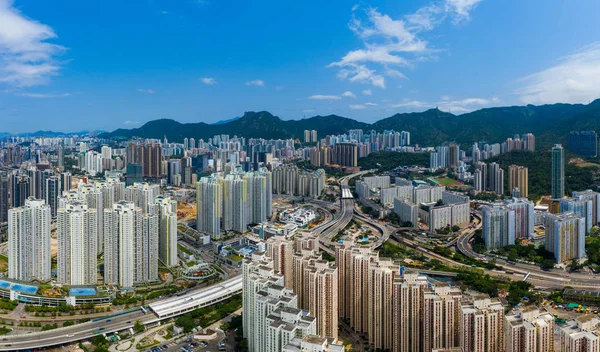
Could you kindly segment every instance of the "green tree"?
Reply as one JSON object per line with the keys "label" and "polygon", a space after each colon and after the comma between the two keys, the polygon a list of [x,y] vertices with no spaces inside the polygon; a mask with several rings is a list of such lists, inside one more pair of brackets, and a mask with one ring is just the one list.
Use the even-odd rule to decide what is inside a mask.
{"label": "green tree", "polygon": [[140,333],[144,331],[145,329],[145,325],[139,320],[137,320],[134,325],[133,328],[133,329],[136,333]]}

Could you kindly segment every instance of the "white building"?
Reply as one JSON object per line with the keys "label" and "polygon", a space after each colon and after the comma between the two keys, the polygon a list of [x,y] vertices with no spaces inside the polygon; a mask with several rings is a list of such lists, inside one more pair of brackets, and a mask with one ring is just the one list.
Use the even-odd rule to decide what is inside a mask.
{"label": "white building", "polygon": [[159,238],[158,249],[160,262],[169,267],[178,265],[177,252],[177,201],[168,197],[160,196],[155,197],[154,204],[155,208],[153,213],[157,215],[159,230]]}
{"label": "white building", "polygon": [[98,244],[97,225],[97,219],[98,213],[96,209],[89,209],[85,202],[77,199],[73,199],[68,201],[64,208],[59,209],[57,213],[57,239],[58,243],[57,258],[57,282],[69,285],[97,285],[97,248]]}
{"label": "white building", "polygon": [[592,352],[600,350],[599,325],[599,321],[596,317],[589,315],[577,317],[576,320],[567,322],[566,326],[560,328],[560,348],[559,352]]}
{"label": "white building", "polygon": [[43,200],[31,198],[27,198],[23,207],[13,208],[8,210],[8,278],[29,281],[34,279],[43,280],[48,280],[51,276],[50,237],[51,211],[50,207]]}
{"label": "white building", "polygon": [[152,213],[144,215],[141,208],[135,206],[133,202],[121,201],[113,205],[113,209],[104,210],[105,244],[105,268],[104,277],[105,283],[115,283],[126,288],[133,287],[134,283],[141,282],[154,281],[158,279],[158,217]]}
{"label": "white building", "polygon": [[204,177],[199,180],[197,184],[197,208],[196,229],[210,235],[214,239],[220,238],[223,194],[222,180],[217,173],[206,177]]}
{"label": "white building", "polygon": [[491,249],[504,247],[515,243],[515,211],[504,205],[498,204],[494,204],[491,206],[482,206],[482,235],[487,248]]}
{"label": "white building", "polygon": [[504,340],[505,352],[554,352],[554,317],[548,313],[542,313],[534,306],[525,306],[515,310],[514,314],[509,314],[505,316],[504,323]]}
{"label": "white building", "polygon": [[226,176],[223,183],[223,226],[225,231],[245,232],[248,224],[248,206],[247,202],[248,188],[248,183],[242,172],[235,172]]}
{"label": "white building", "polygon": [[408,199],[394,198],[394,211],[398,216],[401,223],[410,222],[412,223],[412,226],[416,228],[418,225],[418,206],[414,204]]}
{"label": "white building", "polygon": [[288,209],[280,213],[280,220],[285,223],[292,223],[299,227],[302,227],[307,225],[311,222],[316,218],[316,214],[314,209],[298,208]]}

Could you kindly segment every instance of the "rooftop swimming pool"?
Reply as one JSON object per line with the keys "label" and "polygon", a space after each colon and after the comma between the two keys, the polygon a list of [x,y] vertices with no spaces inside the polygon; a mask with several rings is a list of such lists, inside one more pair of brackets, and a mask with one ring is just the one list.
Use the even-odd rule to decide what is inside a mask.
{"label": "rooftop swimming pool", "polygon": [[0,287],[3,288],[12,290],[27,294],[34,294],[38,291],[38,287],[30,285],[15,283],[0,280]]}
{"label": "rooftop swimming pool", "polygon": [[92,287],[82,287],[78,288],[70,288],[69,292],[70,296],[92,296],[96,295],[96,289]]}

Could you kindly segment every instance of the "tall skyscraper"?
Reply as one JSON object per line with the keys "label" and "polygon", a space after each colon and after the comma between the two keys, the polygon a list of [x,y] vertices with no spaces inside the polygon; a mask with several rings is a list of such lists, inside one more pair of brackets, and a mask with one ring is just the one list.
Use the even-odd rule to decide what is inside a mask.
{"label": "tall skyscraper", "polygon": [[158,217],[153,214],[143,214],[142,209],[135,206],[133,202],[121,201],[114,204],[112,209],[104,209],[104,216],[105,248],[104,250],[105,262],[104,283],[115,283],[127,288],[132,287],[134,283],[158,280]]}
{"label": "tall skyscraper", "polygon": [[488,165],[488,190],[494,192],[498,195],[504,195],[504,171],[499,164],[493,162]]}
{"label": "tall skyscraper", "polygon": [[158,244],[159,258],[163,264],[170,267],[178,265],[177,252],[177,201],[168,197],[160,195],[155,198],[154,203],[156,208],[154,213],[158,216],[159,232],[159,246]]}
{"label": "tall skyscraper", "polygon": [[60,194],[71,189],[72,175],[68,172],[64,172],[60,174]]}
{"label": "tall skyscraper", "polygon": [[504,351],[504,307],[497,298],[493,299],[486,295],[479,294],[472,297],[470,302],[462,305],[460,309],[460,346],[464,352],[500,352]]}
{"label": "tall skyscraper", "polygon": [[30,194],[30,177],[26,175],[10,173],[9,177],[10,189],[10,203],[12,208],[16,207],[20,207],[24,205],[26,200]]}
{"label": "tall skyscraper", "polygon": [[98,213],[97,209],[92,208],[90,209],[84,201],[77,199],[73,199],[68,201],[64,208],[58,209],[57,214],[57,239],[58,243],[57,262],[57,282],[68,285],[96,285],[97,283],[98,221],[97,222]]}
{"label": "tall skyscraper", "polygon": [[528,168],[526,167],[514,165],[509,165],[509,191],[512,192],[515,188],[519,189],[521,197],[528,198]]}
{"label": "tall skyscraper", "polygon": [[560,144],[556,144],[552,149],[552,192],[551,194],[553,199],[558,199],[562,198],[565,194],[565,186],[564,184],[565,180],[564,149]]}
{"label": "tall skyscraper", "polygon": [[598,154],[598,134],[594,131],[573,131],[569,133],[568,140],[568,149],[572,152],[578,155],[586,157],[596,157]]}
{"label": "tall skyscraper", "polygon": [[225,231],[231,231],[244,232],[248,224],[248,206],[247,202],[248,198],[248,183],[243,172],[239,171],[230,174],[225,177],[223,184],[223,226]]}
{"label": "tall skyscraper", "polygon": [[201,178],[197,183],[197,200],[196,211],[197,209],[196,226],[197,230],[208,234],[217,239],[220,237],[221,227],[223,192],[222,180],[218,174],[213,174],[209,176]]}
{"label": "tall skyscraper", "polygon": [[304,133],[304,142],[306,143],[310,143],[311,141],[311,131],[309,130],[305,130]]}
{"label": "tall skyscraper", "polygon": [[453,143],[449,145],[448,163],[448,167],[451,169],[456,171],[458,167],[459,158],[460,152],[460,148],[458,144]]}
{"label": "tall skyscraper", "polygon": [[57,155],[58,159],[57,161],[57,165],[60,171],[64,171],[64,139],[60,139],[57,149]]}
{"label": "tall skyscraper", "polygon": [[8,213],[8,274],[9,278],[27,281],[35,279],[44,281],[51,279],[50,234],[51,212],[50,208],[43,200],[39,199],[28,198],[25,202],[24,206],[16,208],[10,209]]}
{"label": "tall skyscraper", "polygon": [[272,173],[265,167],[261,167],[258,171],[246,173],[246,177],[248,181],[248,223],[261,223],[268,220],[272,213]]}
{"label": "tall skyscraper", "polygon": [[5,171],[0,171],[0,222],[8,222],[8,210],[10,205],[9,200],[9,174]]}
{"label": "tall skyscraper", "polygon": [[60,180],[57,176],[52,176],[46,179],[45,194],[44,198],[47,204],[50,206],[51,210],[52,217],[56,217],[57,212],[58,208],[58,199],[60,195]]}

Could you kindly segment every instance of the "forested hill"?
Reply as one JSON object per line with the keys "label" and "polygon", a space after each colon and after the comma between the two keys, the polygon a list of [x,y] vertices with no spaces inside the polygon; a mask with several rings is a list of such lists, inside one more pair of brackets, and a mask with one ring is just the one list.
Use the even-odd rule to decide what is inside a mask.
{"label": "forested hill", "polygon": [[202,138],[206,140],[216,134],[227,134],[247,137],[280,138],[296,138],[303,139],[303,130],[317,130],[320,137],[330,134],[344,133],[351,129],[375,130],[380,132],[384,130],[410,131],[412,143],[431,146],[446,141],[455,141],[464,145],[469,145],[476,141],[500,142],[509,137],[530,132],[535,134],[538,148],[548,148],[555,143],[565,143],[570,130],[593,130],[600,131],[600,99],[587,105],[579,104],[559,104],[536,106],[532,105],[520,106],[487,108],[460,115],[456,115],[435,109],[431,109],[423,112],[395,114],[371,124],[335,115],[317,116],[299,120],[283,120],[266,111],[254,112],[247,112],[240,118],[217,124],[209,124],[202,122],[184,124],[170,119],[163,119],[151,121],[138,128],[132,129],[119,129],[99,136],[107,138],[127,138],[136,137],[161,139],[166,136],[169,140],[181,142],[186,137]]}

